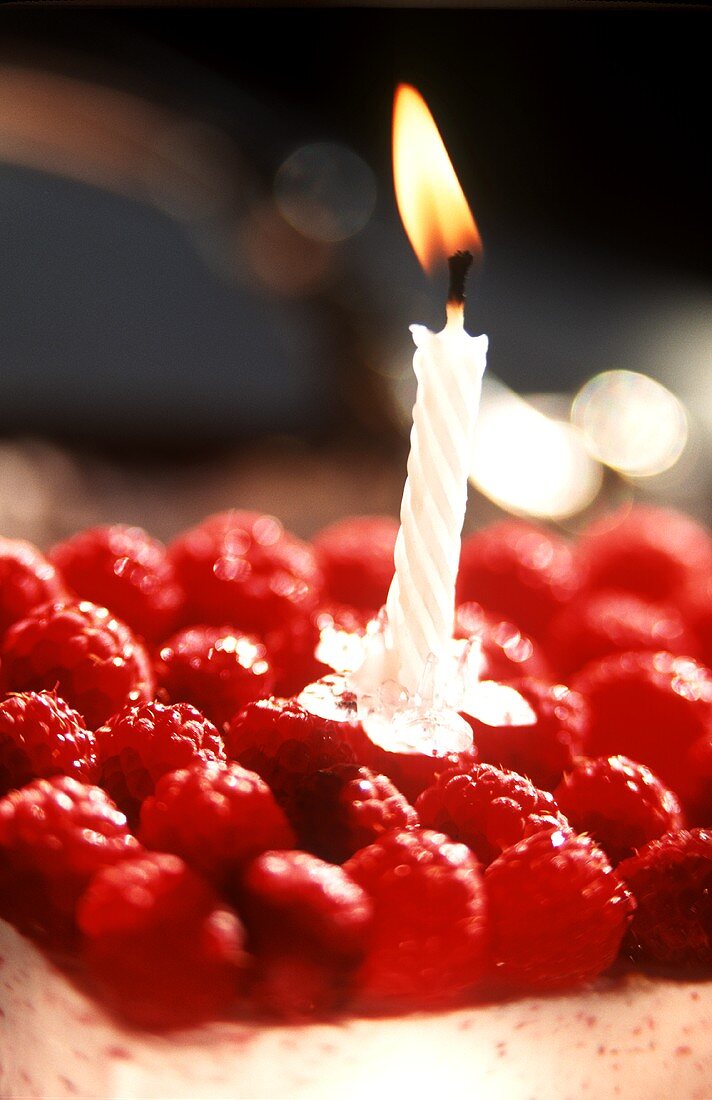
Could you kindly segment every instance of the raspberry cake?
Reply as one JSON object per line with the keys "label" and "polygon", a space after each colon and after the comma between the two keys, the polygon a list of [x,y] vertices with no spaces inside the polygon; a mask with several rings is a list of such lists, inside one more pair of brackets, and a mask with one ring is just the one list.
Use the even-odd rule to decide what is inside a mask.
{"label": "raspberry cake", "polygon": [[358,642],[385,599],[396,524],[377,516],[343,521],[304,544],[269,517],[239,511],[211,517],[166,548],[135,527],[94,528],[42,554],[26,544],[0,542],[0,1019],[0,1092],[3,1097],[356,1097],[365,1091],[517,1097],[712,1095],[712,684],[696,597],[711,573],[712,536],[685,516],[643,508],[612,515],[570,543],[525,523],[506,521],[464,540],[456,631],[479,647],[481,680],[502,684],[518,706],[467,715],[473,743],[457,754],[406,751],[374,743],[347,705],[327,715],[312,705],[316,679],[329,691],[327,638]]}

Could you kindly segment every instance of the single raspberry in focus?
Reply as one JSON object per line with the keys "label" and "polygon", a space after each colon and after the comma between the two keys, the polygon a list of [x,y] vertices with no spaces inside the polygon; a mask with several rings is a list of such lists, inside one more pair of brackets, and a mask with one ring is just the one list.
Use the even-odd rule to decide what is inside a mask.
{"label": "single raspberry in focus", "polygon": [[514,520],[503,520],[463,539],[457,586],[457,603],[476,601],[488,612],[513,622],[521,629],[539,639],[543,636],[554,613],[568,602],[581,586],[581,573],[575,563],[572,549],[564,540],[534,525]]}
{"label": "single raspberry in focus", "polygon": [[55,694],[49,692],[9,694],[0,704],[0,797],[11,789],[21,787],[36,778],[46,778],[58,774],[66,774],[86,783],[96,779],[97,769],[94,735],[85,728],[82,717]]}
{"label": "single raspberry in focus", "polygon": [[20,790],[13,791],[0,801],[0,913],[22,931],[57,946],[69,946],[76,936],[75,915],[77,901],[94,873],[104,867],[138,854],[141,850],[139,842],[128,831],[126,819],[101,788],[84,784],[64,775],[36,780]]}
{"label": "single raspberry in focus", "polygon": [[389,516],[371,515],[367,516],[349,516],[323,529],[314,537],[313,542],[324,577],[326,597],[332,601],[375,612],[385,603],[394,570],[394,549],[399,527],[398,521]]}
{"label": "single raspberry in focus", "polygon": [[588,833],[615,864],[633,854],[635,850],[668,831],[682,828],[684,824],[682,810],[677,797],[647,768],[623,756],[579,758],[566,773],[554,793],[558,805],[576,831]]}
{"label": "single raspberry in focus", "polygon": [[620,864],[618,871],[635,897],[637,906],[627,939],[627,945],[634,958],[687,970],[703,968],[708,973],[712,965],[712,832],[701,829],[673,831],[659,839],[652,841],[634,856]]}
{"label": "single raspberry in focus", "polygon": [[498,974],[505,984],[526,989],[555,989],[590,981],[615,960],[634,906],[631,897],[604,854],[589,837],[562,831],[540,831],[506,850],[485,870],[485,877],[493,957]]}
{"label": "single raspberry in focus", "polygon": [[308,776],[298,790],[292,807],[293,823],[296,827],[300,846],[333,863],[341,863],[391,829],[413,827],[419,823],[416,811],[388,778],[356,764],[344,764],[320,771]]}
{"label": "single raspberry in focus", "polygon": [[712,731],[712,672],[691,659],[662,652],[632,652],[603,658],[584,667],[572,681],[572,686],[584,696],[590,708],[590,724],[584,750],[590,756],[622,754],[647,766],[676,792],[685,779],[685,755],[694,740]]}
{"label": "single raspberry in focus", "polygon": [[256,959],[251,993],[261,1004],[282,1016],[298,1018],[338,1007],[351,993],[356,969],[364,956],[370,933],[373,909],[368,895],[343,869],[302,851],[271,851],[260,856],[249,866],[242,884],[240,907],[248,932],[248,947]]}
{"label": "single raspberry in focus", "polygon": [[192,1025],[225,1011],[234,997],[245,965],[242,927],[234,912],[220,900],[211,887],[173,854],[149,853],[98,873],[78,905],[78,922],[84,938],[84,949],[89,968],[112,1009],[132,1023],[151,1028]]}
{"label": "single raspberry in focus", "polygon": [[227,622],[243,631],[263,636],[295,617],[308,617],[321,596],[323,580],[312,548],[284,530],[276,518],[255,512],[235,510],[210,516],[197,526],[178,537],[169,548],[169,557],[186,592],[186,614],[189,622],[221,625]]}
{"label": "single raspberry in focus", "polygon": [[537,789],[526,777],[486,764],[474,764],[468,773],[452,769],[441,774],[433,785],[421,794],[415,805],[423,825],[446,834],[453,840],[467,844],[483,864],[488,864],[506,848],[542,829],[567,829],[568,823],[559,811],[552,794]]}
{"label": "single raspberry in focus", "polygon": [[78,597],[108,608],[138,634],[150,640],[164,639],[176,626],[183,605],[183,594],[167,556],[165,547],[141,528],[118,524],[90,528],[54,546],[50,552],[51,560],[67,583]]}
{"label": "single raspberry in focus", "polygon": [[688,516],[672,509],[638,505],[632,508],[622,508],[589,525],[582,533],[576,546],[576,558],[587,577],[587,586],[591,588],[623,589],[654,601],[674,600],[683,586],[712,572],[712,534]]}
{"label": "single raspberry in focus", "polygon": [[96,732],[97,748],[99,756],[101,783],[132,822],[137,819],[141,804],[154,790],[157,782],[164,774],[198,763],[225,759],[223,742],[215,726],[190,704],[163,705],[154,701],[140,705],[125,707]]}
{"label": "single raspberry in focus", "polygon": [[631,593],[594,590],[582,593],[557,615],[550,625],[547,640],[547,650],[559,676],[566,676],[581,669],[586,663],[613,653],[640,650],[663,650],[677,654],[694,657],[698,651],[698,641],[685,625],[681,614],[675,607],[652,603]]}
{"label": "single raspberry in focus", "polygon": [[471,601],[460,605],[456,608],[455,627],[455,637],[464,639],[477,638],[482,646],[483,666],[481,678],[505,683],[524,676],[547,677],[549,673],[548,662],[539,644],[511,623],[503,621],[497,616],[487,614],[479,604]]}
{"label": "single raspberry in focus", "polygon": [[395,830],[358,852],[343,867],[367,892],[374,902],[374,922],[367,955],[359,973],[359,987],[367,997],[379,1000],[416,1004],[449,1000],[470,989],[483,977],[487,963],[487,927],[485,894],[480,866],[469,848],[429,829]]}
{"label": "single raspberry in focus", "polygon": [[147,847],[179,855],[191,867],[222,889],[247,862],[268,849],[294,847],[294,833],[268,787],[259,776],[234,763],[227,764],[217,761],[194,763],[187,768],[167,773],[158,780],[154,794],[146,798],[141,808],[140,837]]}
{"label": "single raspberry in focus", "polygon": [[526,776],[538,787],[545,790],[553,790],[565,770],[570,767],[574,758],[582,752],[588,736],[589,716],[587,704],[582,695],[560,684],[554,684],[531,677],[511,680],[509,685],[524,701],[526,708],[511,708],[516,723],[506,719],[500,724],[498,715],[494,712],[486,722],[483,714],[479,719],[465,715],[473,730],[474,745],[481,760]]}
{"label": "single raspberry in focus", "polygon": [[234,718],[225,731],[225,746],[228,757],[261,776],[269,786],[279,803],[291,818],[294,803],[301,785],[316,772],[334,765],[355,763],[356,759],[349,737],[351,732],[340,723],[321,718],[309,712],[295,700],[272,697],[247,704]]}
{"label": "single raspberry in focus", "polygon": [[162,645],[156,664],[157,682],[169,701],[191,703],[220,728],[248,703],[272,693],[274,676],[265,646],[256,638],[226,627],[196,626],[180,631]]}
{"label": "single raspberry in focus", "polygon": [[67,594],[64,585],[51,562],[36,548],[28,542],[0,537],[0,639],[9,626],[22,619],[39,605],[64,598]]}

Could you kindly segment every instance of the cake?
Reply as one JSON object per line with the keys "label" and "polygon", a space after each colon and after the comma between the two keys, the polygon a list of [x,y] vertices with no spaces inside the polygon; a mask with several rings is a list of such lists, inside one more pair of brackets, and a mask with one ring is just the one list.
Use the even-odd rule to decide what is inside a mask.
{"label": "cake", "polygon": [[396,524],[379,518],[348,520],[302,544],[270,517],[235,512],[209,518],[165,549],[140,530],[116,526],[84,532],[44,554],[7,539],[0,547],[3,699],[0,703],[0,1093],[5,1097],[349,1097],[371,1091],[519,1097],[709,1095],[712,1044],[712,677],[704,595],[712,561],[712,538],[704,528],[669,510],[637,508],[592,525],[572,544],[524,522],[506,521],[465,539],[458,589],[457,634],[478,640],[483,678],[506,686],[521,708],[469,716],[474,748],[455,755],[389,751],[371,741],[355,719],[340,721],[310,712],[308,683],[330,683],[323,638],[357,638],[384,601]]}

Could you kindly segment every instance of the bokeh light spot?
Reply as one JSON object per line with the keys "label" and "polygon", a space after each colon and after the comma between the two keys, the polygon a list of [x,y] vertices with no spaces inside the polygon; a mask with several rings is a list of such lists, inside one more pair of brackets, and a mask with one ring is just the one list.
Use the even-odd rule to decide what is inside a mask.
{"label": "bokeh light spot", "polygon": [[352,237],[367,225],[374,208],[377,191],[374,174],[361,157],[345,146],[328,143],[316,143],[300,147],[286,159],[277,171],[274,184],[275,201],[282,215],[291,226],[310,239],[325,243],[339,243]]}

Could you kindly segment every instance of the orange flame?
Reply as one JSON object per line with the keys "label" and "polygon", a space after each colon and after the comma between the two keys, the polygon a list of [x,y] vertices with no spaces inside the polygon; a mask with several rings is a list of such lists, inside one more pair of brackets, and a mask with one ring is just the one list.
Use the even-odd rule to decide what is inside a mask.
{"label": "orange flame", "polygon": [[412,86],[401,84],[396,91],[393,114],[393,164],[396,199],[405,230],[423,268],[430,272],[456,252],[464,249],[478,255],[482,248],[480,235],[434,120],[422,96]]}

